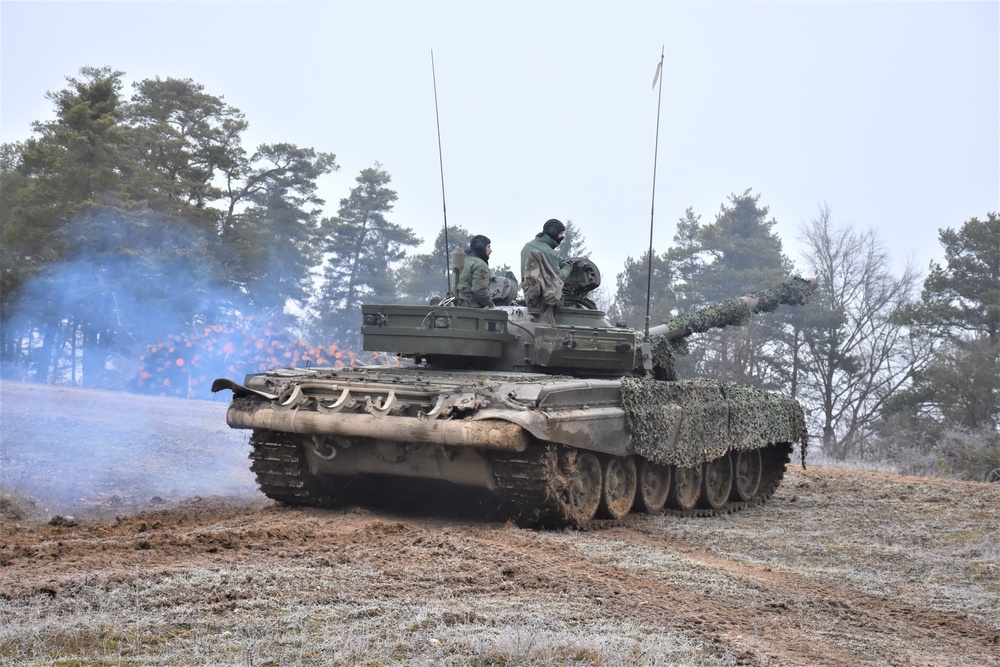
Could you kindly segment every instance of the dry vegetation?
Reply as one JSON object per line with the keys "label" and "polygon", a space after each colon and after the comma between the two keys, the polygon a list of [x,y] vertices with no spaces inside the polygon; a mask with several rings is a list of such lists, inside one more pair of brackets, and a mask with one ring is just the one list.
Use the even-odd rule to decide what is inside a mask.
{"label": "dry vegetation", "polygon": [[9,665],[929,665],[1000,665],[1000,486],[827,468],[792,469],[775,498],[763,507],[711,520],[639,515],[617,526],[588,532],[522,530],[466,508],[428,512],[400,507],[353,507],[335,511],[295,510],[276,506],[255,493],[246,462],[246,438],[224,427],[225,405],[2,383],[0,477],[0,664]]}

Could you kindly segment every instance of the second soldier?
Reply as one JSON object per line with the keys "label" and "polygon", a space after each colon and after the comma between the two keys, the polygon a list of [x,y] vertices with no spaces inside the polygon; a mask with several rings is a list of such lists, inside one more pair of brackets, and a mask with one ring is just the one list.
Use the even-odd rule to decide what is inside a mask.
{"label": "second soldier", "polygon": [[483,235],[475,235],[470,240],[469,248],[465,251],[466,257],[464,266],[459,277],[457,291],[459,305],[476,308],[491,308],[495,306],[490,294],[490,286],[491,272],[488,264],[489,257],[492,252],[490,239]]}

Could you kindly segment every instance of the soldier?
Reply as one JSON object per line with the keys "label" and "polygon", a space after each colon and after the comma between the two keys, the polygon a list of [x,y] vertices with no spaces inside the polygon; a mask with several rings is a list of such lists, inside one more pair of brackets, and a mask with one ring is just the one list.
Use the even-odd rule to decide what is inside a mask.
{"label": "soldier", "polygon": [[491,272],[488,265],[489,257],[492,252],[490,239],[483,235],[475,235],[470,240],[469,248],[465,251],[466,257],[464,266],[459,277],[457,289],[459,305],[475,308],[491,308],[496,306],[490,295],[490,286]]}
{"label": "soldier", "polygon": [[557,305],[561,302],[563,283],[572,271],[572,263],[560,259],[556,249],[565,237],[566,226],[558,219],[550,219],[544,223],[542,232],[538,233],[535,238],[525,244],[521,252],[521,278],[526,303],[530,310]]}
{"label": "soldier", "polygon": [[525,276],[524,266],[532,250],[539,250],[548,262],[555,273],[563,280],[568,277],[572,269],[572,263],[562,263],[556,249],[565,237],[566,226],[558,219],[550,219],[543,225],[543,230],[524,246],[521,253],[522,284]]}

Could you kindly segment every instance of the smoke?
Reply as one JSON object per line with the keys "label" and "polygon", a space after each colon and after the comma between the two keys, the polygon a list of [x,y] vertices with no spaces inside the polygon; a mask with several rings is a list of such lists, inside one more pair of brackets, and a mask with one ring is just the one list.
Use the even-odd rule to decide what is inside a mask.
{"label": "smoke", "polygon": [[[57,242],[73,250],[63,262],[49,265],[21,289],[20,296],[3,322],[2,419],[0,426],[0,489],[34,497],[54,507],[140,503],[194,495],[255,492],[247,461],[247,432],[230,430],[224,419],[230,392],[210,393],[212,381],[222,376],[241,382],[247,373],[297,366],[351,366],[360,363],[352,352],[331,344],[313,345],[289,330],[279,306],[253,306],[245,291],[219,272],[226,254],[217,237],[189,224],[152,215],[138,216],[88,211],[59,235]],[[274,297],[280,267],[260,265],[258,273]]]}
{"label": "smoke", "polygon": [[[133,217],[87,212],[53,241],[74,249],[63,262],[50,265],[24,286],[3,322],[4,351],[0,433],[0,483],[2,490],[33,497],[56,512],[97,503],[110,506],[187,496],[253,492],[255,488],[247,461],[247,432],[229,430],[224,418],[229,394],[213,396],[208,388],[215,377],[243,377],[247,348],[258,354],[269,347],[246,338],[252,326],[284,335],[273,318],[252,314],[246,298],[218,276],[218,262],[210,260],[219,241],[189,224],[151,216]],[[214,398],[216,402],[179,400],[159,396]],[[120,390],[149,393],[157,396],[137,396]]]}
{"label": "smoke", "polygon": [[247,432],[229,429],[225,420],[225,403],[165,398],[71,387],[4,381],[0,387],[0,491],[34,499],[46,513],[82,515],[103,510],[120,513],[169,504],[194,496],[256,496],[256,487],[247,463]]}
{"label": "smoke", "polygon": [[[65,261],[50,266],[22,288],[11,317],[5,321],[3,377],[189,398],[214,399],[209,389],[213,379],[224,376],[241,381],[243,374],[294,365],[350,365],[356,362],[353,355],[335,345],[314,346],[297,335],[295,317],[286,317],[277,286],[281,284],[280,268],[261,262],[254,273],[268,277],[255,284],[258,303],[253,305],[245,289],[221,271],[227,254],[217,237],[185,223],[154,216],[118,216],[106,213],[86,213],[60,235],[63,243],[74,249]],[[260,305],[260,299],[278,302]]]}
{"label": "smoke", "polygon": [[44,266],[40,273],[24,285],[4,323],[5,341],[17,340],[16,346],[9,346],[4,359],[4,376],[44,382],[67,383],[108,388],[122,388],[130,374],[138,373],[141,351],[150,344],[190,328],[194,322],[217,318],[223,306],[238,307],[239,295],[212,274],[211,249],[217,241],[187,223],[150,216],[135,217],[104,212],[86,212],[60,233],[54,245],[71,248],[64,261]]}

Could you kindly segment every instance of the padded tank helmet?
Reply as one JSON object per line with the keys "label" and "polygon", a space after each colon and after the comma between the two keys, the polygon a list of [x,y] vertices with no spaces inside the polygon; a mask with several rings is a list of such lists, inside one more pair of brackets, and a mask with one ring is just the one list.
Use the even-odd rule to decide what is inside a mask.
{"label": "padded tank helmet", "polygon": [[491,245],[491,240],[487,237],[483,235],[475,235],[470,240],[469,246],[472,251],[485,252],[487,246]]}
{"label": "padded tank helmet", "polygon": [[554,241],[559,242],[559,235],[565,232],[566,228],[564,224],[557,219],[550,219],[543,225],[543,233]]}

